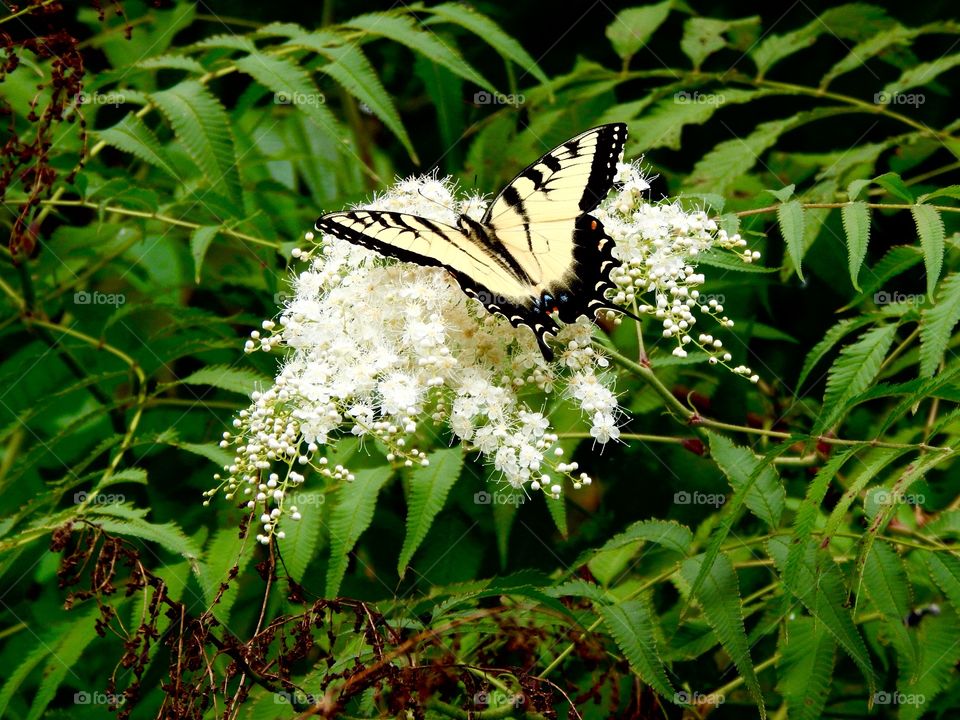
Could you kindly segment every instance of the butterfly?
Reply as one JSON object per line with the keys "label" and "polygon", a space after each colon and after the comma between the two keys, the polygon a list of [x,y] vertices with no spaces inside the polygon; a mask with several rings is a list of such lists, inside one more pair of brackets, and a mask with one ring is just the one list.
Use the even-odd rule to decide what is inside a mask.
{"label": "butterfly", "polygon": [[554,318],[570,324],[583,314],[593,320],[599,310],[612,310],[636,317],[605,299],[606,292],[615,287],[609,274],[621,264],[612,254],[614,244],[599,219],[591,215],[612,188],[627,136],[626,124],[616,123],[592,128],[564,142],[525,168],[497,195],[480,221],[461,214],[453,226],[410,214],[387,211],[359,210],[325,214],[316,221],[316,230],[377,251],[383,255],[424,266],[438,266],[448,271],[466,294],[477,299],[491,312],[505,316],[515,328],[524,325],[533,331],[544,359],[551,361],[554,356],[546,338],[560,330]]}

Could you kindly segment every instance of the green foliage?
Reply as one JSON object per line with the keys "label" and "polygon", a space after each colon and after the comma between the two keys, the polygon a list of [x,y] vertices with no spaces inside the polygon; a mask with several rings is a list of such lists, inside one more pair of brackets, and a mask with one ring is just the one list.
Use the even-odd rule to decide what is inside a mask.
{"label": "green foliage", "polygon": [[[950,51],[960,25],[926,7],[884,9],[861,3],[735,17],[737,10],[669,2],[565,14],[450,2],[368,7],[359,17],[337,4],[285,9],[238,4],[222,22],[188,1],[161,7],[126,1],[120,14],[42,4],[82,41],[85,97],[49,111],[57,63],[75,56],[41,57],[23,49],[26,30],[43,26],[33,5],[0,18],[20,54],[0,93],[11,136],[3,196],[11,242],[0,278],[0,329],[7,351],[0,363],[0,578],[4,582],[0,714],[10,718],[101,717],[107,709],[71,699],[143,678],[130,718],[153,718],[179,703],[212,719],[236,696],[238,717],[292,717],[317,710],[308,702],[278,705],[278,691],[337,698],[331,717],[394,717],[402,706],[422,717],[519,717],[518,696],[529,717],[677,716],[713,710],[717,717],[949,717],[960,704],[960,575],[958,323],[960,319],[960,133],[955,110],[960,56]],[[417,441],[430,464],[406,468],[375,441],[330,447],[323,466],[287,459],[306,481],[289,500],[303,515],[270,547],[257,543],[249,500],[268,485],[204,508],[204,493],[234,453],[220,442],[252,393],[270,386],[282,356],[243,352],[244,339],[277,314],[297,265],[288,260],[319,213],[361,202],[398,177],[439,168],[469,190],[492,193],[543,149],[595,124],[627,122],[629,159],[644,156],[653,191],[706,210],[762,257],[748,264],[728,252],[705,252],[694,262],[735,326],[721,329],[731,362],[755,367],[758,383],[701,363],[703,352],[675,358],[652,321],[595,335],[610,355],[624,417],[621,442],[595,447],[579,420],[556,424],[565,453],[595,480],[552,501],[494,484],[499,473],[420,423]],[[223,688],[190,706],[183,687]],[[101,560],[72,563],[79,548],[102,548]],[[704,316],[689,335],[713,331],[716,321]],[[503,502],[483,503],[474,494],[495,488]],[[321,473],[349,463],[355,479]],[[543,411],[566,420],[562,402]]]}

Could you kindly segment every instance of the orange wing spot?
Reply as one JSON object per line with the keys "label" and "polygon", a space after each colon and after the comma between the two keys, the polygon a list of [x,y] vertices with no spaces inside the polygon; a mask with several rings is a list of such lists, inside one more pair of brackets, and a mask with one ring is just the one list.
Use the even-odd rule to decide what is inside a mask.
{"label": "orange wing spot", "polygon": [[591,223],[591,230],[596,230],[597,228],[597,222],[596,220],[592,220]]}
{"label": "orange wing spot", "polygon": [[559,312],[559,308],[555,306],[554,306],[551,312],[553,313],[557,313]]}

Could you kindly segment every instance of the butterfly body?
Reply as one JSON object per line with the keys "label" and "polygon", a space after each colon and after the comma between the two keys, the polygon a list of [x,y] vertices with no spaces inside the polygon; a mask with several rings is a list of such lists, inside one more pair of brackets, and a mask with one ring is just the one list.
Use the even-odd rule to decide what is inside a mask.
{"label": "butterfly body", "polygon": [[600,220],[590,214],[609,193],[626,137],[626,125],[614,124],[592,129],[562,144],[524,169],[493,201],[481,221],[460,214],[453,226],[410,214],[388,211],[360,210],[323,215],[316,223],[316,229],[402,261],[447,269],[466,294],[479,300],[488,311],[504,315],[514,327],[525,325],[533,330],[545,359],[554,357],[545,337],[559,331],[555,317],[570,324],[583,314],[592,319],[600,309],[623,310],[606,300],[605,292],[615,286],[608,275],[620,264],[613,256],[614,241],[607,235]]}

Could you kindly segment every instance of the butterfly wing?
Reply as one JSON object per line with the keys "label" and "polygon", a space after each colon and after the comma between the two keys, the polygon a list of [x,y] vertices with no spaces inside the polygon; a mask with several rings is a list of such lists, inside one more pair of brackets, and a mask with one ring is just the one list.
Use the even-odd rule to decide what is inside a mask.
{"label": "butterfly wing", "polygon": [[613,185],[617,163],[623,151],[627,135],[626,124],[616,123],[593,128],[561,144],[521,171],[492,203],[482,221],[538,287],[559,301],[557,307],[563,320],[570,323],[583,313],[593,319],[596,310],[610,306],[603,294],[612,286],[608,273],[618,264],[612,255],[613,242],[605,233],[599,221],[589,215],[606,196]]}
{"label": "butterfly wing", "polygon": [[504,315],[514,326],[526,325],[533,329],[543,354],[549,360],[553,355],[545,341],[545,334],[555,334],[558,329],[555,323],[535,307],[534,302],[538,297],[528,278],[510,257],[502,254],[493,242],[477,242],[462,229],[418,216],[396,212],[359,210],[327,214],[316,220],[316,230],[371,249],[383,255],[425,266],[442,267],[451,273],[465,293],[479,300],[490,311]]}

